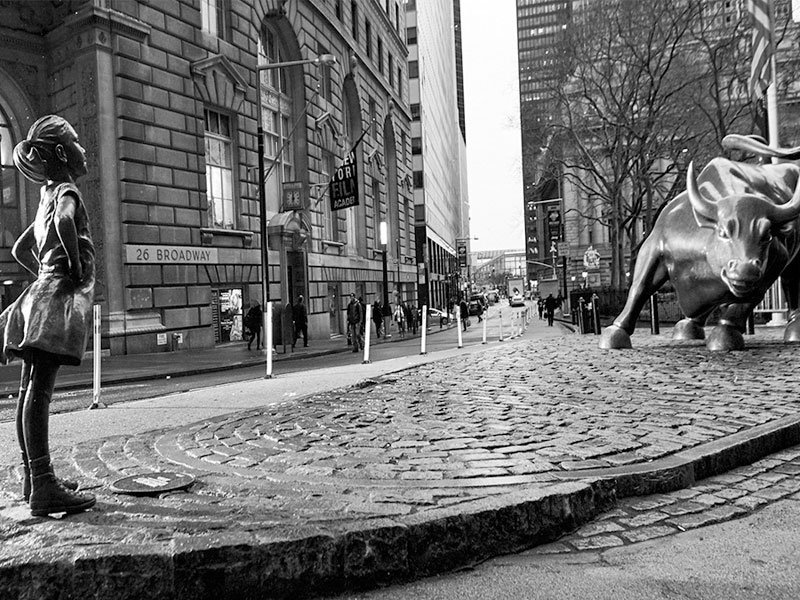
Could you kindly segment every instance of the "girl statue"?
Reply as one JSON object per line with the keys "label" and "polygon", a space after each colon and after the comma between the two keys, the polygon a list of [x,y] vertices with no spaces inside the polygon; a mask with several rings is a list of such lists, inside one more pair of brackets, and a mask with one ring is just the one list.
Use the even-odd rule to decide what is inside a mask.
{"label": "girl statue", "polygon": [[86,155],[72,126],[60,116],[50,115],[38,119],[29,130],[27,138],[15,147],[13,157],[15,165],[26,178],[42,185],[38,208],[34,221],[21,235],[12,248],[13,257],[26,269],[36,276],[36,280],[0,316],[1,347],[0,358],[3,362],[19,357],[23,362],[16,420],[18,441],[21,448],[24,473],[23,496],[29,502],[32,516],[44,516],[55,513],[77,513],[95,505],[94,496],[76,492],[78,484],[56,478],[50,463],[49,446],[49,407],[59,365],[79,365],[82,359],[91,324],[94,289],[94,249],[90,234],[87,212],[75,180],[86,173]]}

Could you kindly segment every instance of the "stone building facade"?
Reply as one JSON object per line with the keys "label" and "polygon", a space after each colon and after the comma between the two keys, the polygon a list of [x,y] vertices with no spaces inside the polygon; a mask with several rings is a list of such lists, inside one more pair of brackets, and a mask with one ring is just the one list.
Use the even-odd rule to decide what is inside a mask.
{"label": "stone building facade", "polygon": [[[303,295],[308,305],[310,342],[345,333],[344,310],[351,291],[369,302],[382,295],[383,272],[378,223],[387,222],[390,297],[417,301],[405,18],[398,0],[57,0],[0,3],[0,134],[2,138],[2,237],[0,247],[4,307],[13,300],[30,280],[9,255],[15,238],[34,216],[39,188],[22,178],[11,163],[11,150],[39,115],[57,112],[73,123],[88,153],[89,174],[79,184],[91,215],[98,260],[97,302],[103,307],[103,344],[114,354],[160,351],[180,346],[201,348],[242,339],[242,315],[253,301],[272,303],[277,344],[292,344],[287,306]],[[355,142],[358,206],[332,211],[328,182]],[[262,285],[263,264],[267,265],[268,285]],[[314,59],[335,56],[336,65]],[[259,132],[263,143],[263,161],[259,161]],[[266,207],[261,211],[261,187],[265,190]]]}

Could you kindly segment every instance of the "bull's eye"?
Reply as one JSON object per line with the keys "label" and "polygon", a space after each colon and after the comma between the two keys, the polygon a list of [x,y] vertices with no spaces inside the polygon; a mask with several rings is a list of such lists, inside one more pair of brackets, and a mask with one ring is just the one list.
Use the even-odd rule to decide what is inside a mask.
{"label": "bull's eye", "polygon": [[773,237],[772,233],[768,231],[764,236],[763,234],[761,241],[761,245],[765,246],[771,243]]}

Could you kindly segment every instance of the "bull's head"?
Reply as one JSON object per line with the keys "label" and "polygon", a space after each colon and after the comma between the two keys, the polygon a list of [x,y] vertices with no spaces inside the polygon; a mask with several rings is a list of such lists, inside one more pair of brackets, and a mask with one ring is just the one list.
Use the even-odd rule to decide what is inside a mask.
{"label": "bull's head", "polygon": [[738,297],[745,296],[756,288],[761,281],[765,271],[770,247],[774,234],[783,226],[800,216],[800,180],[797,185],[791,199],[783,204],[776,204],[761,195],[739,194],[726,197],[714,202],[702,197],[695,178],[692,164],[690,164],[687,176],[687,193],[698,225],[715,229],[717,235],[714,243],[707,248],[707,259],[710,266],[717,272],[733,294]]}

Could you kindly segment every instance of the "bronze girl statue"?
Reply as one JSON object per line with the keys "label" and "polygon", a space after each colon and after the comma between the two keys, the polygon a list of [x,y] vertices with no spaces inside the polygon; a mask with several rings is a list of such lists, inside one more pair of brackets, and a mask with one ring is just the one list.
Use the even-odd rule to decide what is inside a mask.
{"label": "bronze girl statue", "polygon": [[77,484],[56,478],[50,463],[48,431],[49,407],[59,365],[79,365],[82,359],[91,324],[94,289],[94,249],[90,234],[87,212],[75,180],[86,173],[86,155],[72,126],[60,116],[50,115],[38,119],[30,129],[27,138],[15,147],[13,157],[15,165],[26,178],[42,185],[40,199],[35,219],[14,244],[12,254],[21,265],[36,276],[36,280],[0,316],[3,362],[18,357],[23,360],[20,390],[16,416],[17,434],[22,453],[24,473],[23,494],[34,516],[84,511],[95,504],[94,496],[76,492]]}

